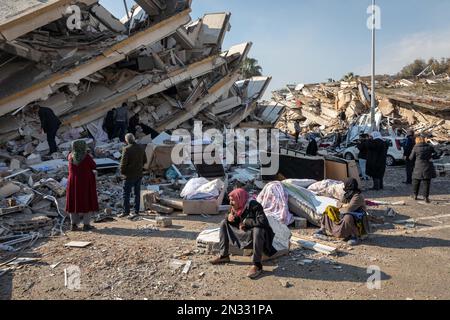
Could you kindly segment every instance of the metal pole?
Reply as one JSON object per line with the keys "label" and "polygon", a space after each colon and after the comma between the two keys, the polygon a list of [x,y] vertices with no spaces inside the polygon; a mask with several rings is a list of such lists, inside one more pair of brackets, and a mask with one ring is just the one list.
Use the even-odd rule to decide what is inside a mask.
{"label": "metal pole", "polygon": [[372,0],[372,19],[373,17],[372,26],[372,67],[371,90],[371,121],[372,131],[376,131],[375,125],[375,118],[376,100],[375,79],[376,69],[376,65],[375,61],[376,57],[376,17],[375,0]]}
{"label": "metal pole", "polygon": [[126,13],[128,20],[130,20],[130,16],[126,0],[123,0],[124,5],[126,12]]}

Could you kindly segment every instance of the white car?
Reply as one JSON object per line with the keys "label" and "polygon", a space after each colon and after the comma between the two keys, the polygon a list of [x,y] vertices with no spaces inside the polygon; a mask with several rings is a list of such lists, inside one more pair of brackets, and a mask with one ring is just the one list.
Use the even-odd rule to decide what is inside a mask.
{"label": "white car", "polygon": [[[387,158],[387,166],[394,166],[398,162],[403,160],[403,156],[404,152],[403,147],[405,140],[405,138],[397,137],[384,137],[383,140],[387,142],[389,146]],[[344,150],[342,154],[346,160],[358,160],[359,149],[355,145]]]}

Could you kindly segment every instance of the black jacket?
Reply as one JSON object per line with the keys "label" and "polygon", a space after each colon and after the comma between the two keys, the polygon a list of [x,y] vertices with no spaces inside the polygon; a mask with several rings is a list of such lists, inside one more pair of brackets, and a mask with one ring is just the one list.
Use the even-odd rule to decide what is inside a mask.
{"label": "black jacket", "polygon": [[105,131],[109,131],[114,129],[115,125],[115,112],[116,111],[112,110],[108,112],[104,120],[103,124],[103,128]]}
{"label": "black jacket", "polygon": [[368,149],[366,141],[368,140],[361,140],[357,145],[359,152],[358,158],[360,159],[367,160],[368,154]]}
{"label": "black jacket", "polygon": [[433,157],[436,153],[435,149],[431,145],[424,143],[422,143],[417,145],[413,148],[412,152],[409,158],[411,161],[415,161],[415,165],[413,175],[413,179],[422,180],[428,180],[436,178],[437,174],[434,165],[431,161]]}
{"label": "black jacket", "polygon": [[318,151],[318,147],[317,143],[315,139],[312,139],[308,145],[307,147],[306,154],[309,156],[317,156]]}
{"label": "black jacket", "polygon": [[389,146],[384,140],[377,139],[375,140],[370,140],[365,143],[368,149],[367,162],[366,169],[367,175],[373,178],[379,179],[383,178],[386,170],[386,165],[387,153]]}
{"label": "black jacket", "polygon": [[132,144],[124,147],[121,161],[120,166],[120,173],[126,177],[129,180],[141,178],[143,175],[143,168],[147,160],[145,151],[145,147],[137,144]]}
{"label": "black jacket", "polygon": [[61,125],[61,121],[59,119],[55,114],[52,109],[44,107],[40,107],[38,113],[40,120],[42,129],[43,129],[45,133],[54,132],[56,132],[60,126]]}
{"label": "black jacket", "polygon": [[403,147],[404,149],[404,157],[409,158],[415,145],[414,137],[410,136],[408,136]]}
{"label": "black jacket", "polygon": [[243,213],[241,217],[236,217],[234,222],[230,224],[238,229],[242,222],[245,226],[246,230],[250,230],[254,228],[261,228],[267,231],[268,236],[265,240],[264,248],[264,252],[267,256],[271,257],[277,252],[275,248],[273,248],[273,240],[275,235],[264,212],[264,210],[260,203],[252,199],[249,204],[247,209]]}
{"label": "black jacket", "polygon": [[131,117],[129,121],[128,132],[133,133],[131,134],[136,135],[137,129],[136,127],[139,125],[139,117],[135,116]]}

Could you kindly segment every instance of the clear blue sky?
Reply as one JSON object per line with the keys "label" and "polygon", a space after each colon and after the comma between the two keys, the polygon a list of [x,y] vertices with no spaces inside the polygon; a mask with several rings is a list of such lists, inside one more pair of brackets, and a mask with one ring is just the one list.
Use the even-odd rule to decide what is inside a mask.
{"label": "clear blue sky", "polygon": [[[191,19],[197,19],[205,13],[228,11],[232,13],[231,23],[232,27],[225,40],[224,49],[234,44],[249,41],[254,43],[250,56],[258,59],[266,75],[274,76],[270,90],[283,87],[286,83],[308,83],[325,81],[329,78],[340,79],[346,72],[354,72],[361,75],[370,73],[370,31],[366,26],[368,15],[366,11],[372,0],[193,0]],[[381,7],[381,15],[382,29],[378,31],[378,73],[395,73],[416,58],[450,57],[450,0],[378,0],[377,4]],[[117,16],[122,17],[125,13],[122,0],[101,0],[101,3]]]}

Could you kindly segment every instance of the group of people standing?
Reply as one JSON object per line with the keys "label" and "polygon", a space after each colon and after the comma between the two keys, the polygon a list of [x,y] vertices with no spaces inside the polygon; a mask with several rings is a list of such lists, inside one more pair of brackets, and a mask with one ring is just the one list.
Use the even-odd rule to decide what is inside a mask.
{"label": "group of people standing", "polygon": [[[159,134],[149,127],[140,124],[139,115],[135,115],[129,120],[128,115],[128,106],[125,102],[120,108],[111,110],[107,115],[104,121],[103,128],[107,133],[110,140],[118,136],[126,145],[123,150],[120,166],[120,172],[124,180],[123,199],[123,206],[124,210],[120,217],[134,216],[139,214],[140,204],[140,193],[144,166],[147,161],[145,147],[137,144],[135,136],[138,126],[144,127],[146,134],[152,134],[152,137]],[[68,157],[69,165],[69,172],[66,197],[66,213],[70,215],[71,223],[71,230],[78,231],[81,221],[83,221],[83,230],[88,231],[92,229],[90,222],[92,214],[99,211],[96,184],[96,164],[84,140],[77,140],[72,143],[72,150]],[[46,133],[49,146],[49,156],[58,151],[56,140],[57,133],[62,123],[52,109],[38,105],[34,105],[31,110],[39,117],[42,131]],[[135,195],[135,204],[134,213],[131,215],[130,202],[130,195],[133,190]]]}
{"label": "group of people standing", "polygon": [[[69,165],[69,172],[66,196],[66,213],[70,215],[72,231],[79,231],[79,225],[83,220],[83,231],[91,231],[93,228],[90,224],[92,214],[99,211],[96,183],[96,164],[88,149],[85,140],[77,140],[72,143],[72,152],[68,155]],[[139,214],[140,208],[140,194],[144,165],[147,161],[144,147],[137,144],[134,135],[130,134],[125,134],[125,141],[127,145],[123,150],[120,166],[120,172],[124,180],[123,193],[123,205],[124,211],[118,217],[133,217]],[[130,202],[131,191],[134,191],[135,199],[135,203],[134,213],[131,215]]]}
{"label": "group of people standing", "polygon": [[384,177],[386,169],[387,156],[389,145],[384,141],[380,132],[375,131],[370,135],[365,134],[360,136],[360,140],[357,146],[359,153],[359,163],[363,180],[368,180],[371,176],[373,180],[373,190],[380,190],[384,189]]}
{"label": "group of people standing", "polygon": [[104,119],[103,124],[103,130],[107,133],[109,141],[115,138],[119,138],[120,142],[125,142],[125,134],[130,133],[136,137],[138,132],[139,127],[144,135],[152,135],[152,139],[153,138],[160,134],[154,130],[150,127],[140,122],[140,117],[138,113],[136,113],[129,119],[129,107],[127,103],[125,103],[119,108],[115,108],[109,111]]}
{"label": "group of people standing", "polygon": [[[421,184],[424,184],[425,189],[424,194],[426,203],[429,203],[431,180],[437,176],[432,160],[436,153],[433,147],[427,142],[425,136],[420,136],[416,137],[414,131],[409,130],[403,147],[403,159],[406,164],[406,179],[405,184],[413,185],[413,198],[417,201]],[[380,190],[384,189],[384,177],[386,169],[387,157],[389,146],[382,136],[379,132],[374,132],[370,135],[364,134],[360,136],[357,146],[359,150],[359,163],[362,179],[367,181],[371,176],[373,180],[373,186],[372,190]]]}

